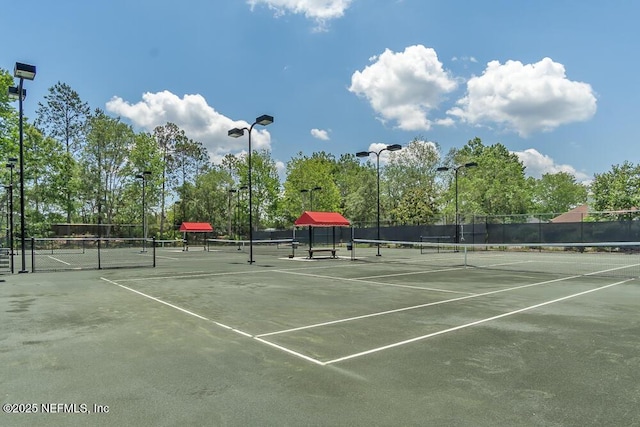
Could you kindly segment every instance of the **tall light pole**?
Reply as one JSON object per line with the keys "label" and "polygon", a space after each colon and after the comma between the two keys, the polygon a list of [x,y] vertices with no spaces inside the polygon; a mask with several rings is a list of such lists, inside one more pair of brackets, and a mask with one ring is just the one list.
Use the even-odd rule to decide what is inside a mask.
{"label": "tall light pole", "polygon": [[147,177],[151,176],[151,171],[145,171],[140,174],[136,174],[136,178],[142,180],[142,215],[143,237],[143,246],[142,253],[146,252],[147,230],[146,205],[145,193],[146,191],[146,183]]}
{"label": "tall light pole", "polygon": [[[380,241],[380,154],[385,151],[398,151],[403,147],[399,144],[392,144],[385,147],[378,151],[362,151],[355,153],[358,158],[367,157],[371,154],[376,154],[377,181],[377,240]],[[381,256],[380,251],[380,244],[378,241],[377,246],[377,256]]]}
{"label": "tall light pole", "polygon": [[299,191],[302,193],[309,193],[310,197],[310,206],[309,210],[312,211],[313,211],[313,192],[322,190],[322,187],[318,186],[313,187],[315,188],[307,189],[303,189]]}
{"label": "tall light pole", "polygon": [[8,191],[8,228],[9,234],[8,236],[10,252],[10,265],[11,273],[14,274],[14,223],[13,218],[14,214],[13,199],[13,172],[15,165],[18,160],[17,158],[9,158],[6,167],[10,169],[10,182],[9,186],[4,186]]}
{"label": "tall light pole", "polygon": [[[453,167],[454,172],[455,190],[455,244],[460,243],[459,222],[458,195],[458,173],[460,169],[465,168],[470,168],[478,166],[477,162],[470,162]],[[452,168],[444,166],[442,167],[438,167],[437,170],[438,172],[451,170]]]}
{"label": "tall light pole", "polygon": [[19,83],[18,87],[9,87],[9,97],[14,100],[19,99],[19,139],[20,179],[20,194],[21,244],[21,255],[22,267],[19,273],[27,273],[26,267],[25,240],[25,207],[24,184],[24,163],[23,118],[23,101],[26,96],[26,91],[23,87],[23,83],[25,79],[30,80],[34,80],[36,73],[36,67],[32,65],[16,62],[14,70],[14,77],[19,79]]}
{"label": "tall light pole", "polygon": [[249,201],[249,233],[250,253],[250,257],[248,261],[250,264],[254,262],[253,257],[253,241],[252,218],[252,164],[251,160],[252,156],[251,137],[252,130],[256,124],[266,126],[274,122],[274,117],[267,115],[262,115],[257,117],[254,123],[248,128],[234,128],[228,131],[228,136],[236,138],[244,135],[244,130],[248,131],[248,137],[249,141],[248,146],[248,179]]}
{"label": "tall light pole", "polygon": [[[248,189],[248,185],[241,185],[238,189],[237,193],[236,208],[236,237],[239,241],[240,239],[240,229],[241,231],[240,222],[240,192]],[[241,250],[240,244],[237,250]]]}

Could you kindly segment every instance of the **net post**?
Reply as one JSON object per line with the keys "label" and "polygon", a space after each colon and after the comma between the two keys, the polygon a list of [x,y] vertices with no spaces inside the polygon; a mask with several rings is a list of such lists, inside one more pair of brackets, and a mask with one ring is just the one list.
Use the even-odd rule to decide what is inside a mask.
{"label": "net post", "polygon": [[[31,251],[32,269],[32,273],[35,272],[35,239],[33,236],[31,239]],[[26,248],[22,248],[23,252],[25,249]]]}
{"label": "net post", "polygon": [[98,236],[97,241],[97,248],[98,266],[99,271],[101,268],[101,238],[102,237]]}
{"label": "net post", "polygon": [[464,267],[466,268],[468,267],[467,254],[468,248],[465,244],[464,249]]}
{"label": "net post", "polygon": [[155,235],[152,239],[152,245],[153,249],[152,252],[153,264],[153,268],[157,267],[156,266],[156,239]]}

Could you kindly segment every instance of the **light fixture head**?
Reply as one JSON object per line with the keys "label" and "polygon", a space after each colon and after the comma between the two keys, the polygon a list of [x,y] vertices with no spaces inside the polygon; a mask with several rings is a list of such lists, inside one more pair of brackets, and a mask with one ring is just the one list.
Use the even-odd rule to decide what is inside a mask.
{"label": "light fixture head", "polygon": [[255,123],[265,126],[273,123],[275,121],[274,120],[273,116],[267,115],[262,115],[256,119]]}
{"label": "light fixture head", "polygon": [[318,186],[315,187],[311,190],[316,191],[322,190],[322,187]]}
{"label": "light fixture head", "polygon": [[465,163],[464,166],[465,168],[476,167],[478,166],[478,163],[476,162],[467,162],[469,163]]}
{"label": "light fixture head", "polygon": [[391,144],[393,145],[389,145],[385,148],[389,151],[396,151],[401,150],[402,146],[399,144]]}
{"label": "light fixture head", "polygon": [[141,174],[137,174],[136,173],[135,178],[140,179],[144,179],[144,176]]}
{"label": "light fixture head", "polygon": [[231,193],[235,193],[239,190],[233,189],[229,189],[228,192]]}
{"label": "light fixture head", "polygon": [[234,128],[228,131],[228,136],[236,138],[240,137],[244,135],[244,129],[236,128]]}
{"label": "light fixture head", "polygon": [[248,186],[247,185],[243,185],[239,187],[239,190],[244,190],[248,189]]}
{"label": "light fixture head", "polygon": [[[14,100],[14,101],[19,99],[19,88],[17,87],[9,87],[8,90],[8,96],[10,100]],[[26,89],[22,89],[22,99],[23,101],[26,97]]]}
{"label": "light fixture head", "polygon": [[16,62],[14,70],[14,77],[19,78],[30,80],[34,80],[36,73],[36,67],[32,65]]}
{"label": "light fixture head", "polygon": [[446,171],[447,171],[451,168],[444,166],[440,167],[439,167],[435,170],[439,172]]}
{"label": "light fixture head", "polygon": [[153,173],[150,171],[145,171],[144,170],[143,175],[148,176],[149,176]]}
{"label": "light fixture head", "polygon": [[361,151],[356,153],[356,157],[362,158],[364,157],[368,157],[370,153],[371,152],[365,151]]}
{"label": "light fixture head", "polygon": [[300,192],[302,193],[306,193],[310,191],[311,190],[305,189],[301,189]]}

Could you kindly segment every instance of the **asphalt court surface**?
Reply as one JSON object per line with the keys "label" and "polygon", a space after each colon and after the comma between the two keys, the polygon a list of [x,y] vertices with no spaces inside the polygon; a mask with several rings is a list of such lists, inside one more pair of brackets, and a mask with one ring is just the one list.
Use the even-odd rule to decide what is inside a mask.
{"label": "asphalt court surface", "polygon": [[[90,418],[101,426],[136,420],[136,425],[585,425],[640,425],[640,342],[639,288],[637,279],[505,272],[434,266],[419,261],[409,264],[352,261],[348,258],[307,260],[255,254],[256,264],[248,265],[246,253],[208,252],[193,247],[187,252],[171,248],[157,249],[158,268],[122,269],[6,276],[0,296],[6,301],[2,324],[8,335],[1,348],[8,361],[0,368],[8,378],[4,401],[69,401],[84,393],[92,403],[111,402],[112,412]],[[52,425],[50,421],[64,420],[65,425],[81,425],[82,417],[73,414],[3,415],[15,425]],[[93,365],[109,366],[107,383],[118,382],[97,392],[95,378],[83,380]],[[50,364],[90,350],[79,369],[70,364],[58,370]],[[139,412],[131,402],[118,397],[137,389],[137,398],[150,406]],[[44,393],[34,385],[34,378],[56,372]],[[169,418],[158,415],[174,405],[193,406],[193,411],[176,411]],[[189,393],[187,379],[215,392]],[[178,383],[177,391],[156,394]],[[166,371],[183,373],[178,380]],[[146,390],[139,382],[156,385]],[[75,378],[70,388],[66,374]]]}

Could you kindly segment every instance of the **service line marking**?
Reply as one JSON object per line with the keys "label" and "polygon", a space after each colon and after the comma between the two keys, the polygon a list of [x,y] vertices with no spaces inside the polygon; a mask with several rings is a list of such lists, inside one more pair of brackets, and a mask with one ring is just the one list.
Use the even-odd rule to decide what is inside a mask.
{"label": "service line marking", "polygon": [[404,345],[458,330],[479,325],[488,322],[513,315],[544,306],[605,289],[625,283],[635,279],[627,279],[621,281],[585,291],[530,306],[520,309],[498,315],[472,322],[421,336],[360,352],[323,362],[324,365],[327,365],[344,361]]}
{"label": "service line marking", "polygon": [[51,256],[48,255],[47,257],[56,261],[62,263],[66,265],[71,265],[71,263],[66,262],[59,259],[55,257]]}
{"label": "service line marking", "polygon": [[282,346],[267,341],[251,334],[216,321],[196,313],[160,299],[124,285],[120,284],[115,281],[102,277],[100,279],[116,286],[144,297],[172,308],[186,314],[208,322],[210,322],[219,327],[236,333],[245,337],[250,338],[273,347],[290,354],[319,365],[324,365],[323,362]]}

